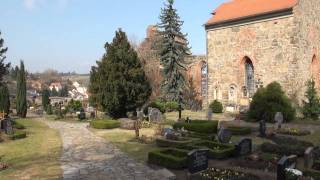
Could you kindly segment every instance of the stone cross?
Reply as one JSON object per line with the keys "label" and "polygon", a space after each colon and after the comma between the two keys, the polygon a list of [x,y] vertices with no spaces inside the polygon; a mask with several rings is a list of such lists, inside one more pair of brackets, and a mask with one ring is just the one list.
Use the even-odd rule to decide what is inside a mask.
{"label": "stone cross", "polygon": [[275,118],[274,119],[277,124],[277,129],[281,129],[282,124],[284,119],[283,114],[281,112],[277,112],[275,115]]}

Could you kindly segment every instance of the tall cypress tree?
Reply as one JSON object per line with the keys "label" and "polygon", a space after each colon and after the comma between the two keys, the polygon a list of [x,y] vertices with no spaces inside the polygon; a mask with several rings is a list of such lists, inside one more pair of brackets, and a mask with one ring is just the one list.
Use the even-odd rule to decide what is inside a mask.
{"label": "tall cypress tree", "polygon": [[5,112],[3,113],[9,114],[10,108],[10,96],[9,91],[7,85],[4,85],[0,86],[0,112]]}
{"label": "tall cypress tree", "polygon": [[[102,61],[97,63],[97,72],[91,71],[91,91],[93,87],[100,86],[100,94],[95,94],[95,97],[102,97],[100,103],[104,110],[113,118],[117,118],[126,116],[126,112],[133,111],[145,104],[151,93],[151,89],[137,55],[136,51],[131,46],[125,33],[121,30],[117,31],[112,43],[105,43],[106,53],[103,57]],[[94,90],[89,93],[98,93]]]}
{"label": "tall cypress tree", "polygon": [[20,66],[17,77],[17,104],[16,102],[17,110],[17,115],[22,118],[25,118],[27,113],[27,107],[26,90],[26,81],[25,70],[23,61],[21,61],[20,64]]}
{"label": "tall cypress tree", "polygon": [[8,71],[10,67],[10,63],[4,63],[4,61],[6,58],[5,53],[7,52],[8,48],[6,47],[4,47],[4,41],[1,37],[1,31],[0,34],[0,84],[1,86],[3,82],[3,78],[7,73],[8,75]]}
{"label": "tall cypress tree", "polygon": [[90,80],[89,89],[90,95],[89,100],[90,106],[97,108],[101,105],[101,92],[99,80],[98,68],[94,66],[91,68],[90,75]]}
{"label": "tall cypress tree", "polygon": [[50,103],[50,98],[49,100],[50,95],[50,91],[48,89],[44,89],[42,93],[42,104],[44,111],[46,111],[47,113],[48,107],[48,106]]}
{"label": "tall cypress tree", "polygon": [[186,82],[184,76],[185,71],[187,70],[185,66],[186,66],[185,56],[189,54],[188,42],[186,38],[186,35],[181,32],[181,28],[183,23],[177,13],[177,10],[173,8],[174,0],[168,0],[168,2],[165,6],[161,11],[160,20],[161,22],[158,26],[161,32],[159,33],[163,36],[162,43],[162,47],[160,55],[161,64],[163,67],[162,71],[164,79],[161,86],[163,96],[168,100],[178,102],[180,107],[179,110],[179,119],[181,119],[181,109],[183,94],[186,88]]}

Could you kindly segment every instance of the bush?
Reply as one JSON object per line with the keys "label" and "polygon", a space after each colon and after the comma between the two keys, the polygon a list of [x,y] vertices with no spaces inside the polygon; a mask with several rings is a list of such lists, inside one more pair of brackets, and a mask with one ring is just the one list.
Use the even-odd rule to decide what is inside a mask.
{"label": "bush", "polygon": [[120,122],[115,120],[94,120],[90,122],[90,126],[96,129],[110,129],[119,128],[120,126]]}
{"label": "bush", "polygon": [[319,119],[320,109],[320,100],[317,94],[317,90],[315,85],[315,81],[313,79],[307,82],[307,90],[305,94],[307,101],[303,101],[303,105],[302,112],[304,116],[304,118],[309,118],[314,120],[318,120]]}
{"label": "bush", "polygon": [[159,99],[156,100],[151,103],[144,109],[144,113],[147,114],[148,112],[148,108],[150,107],[155,108],[159,110],[160,110],[161,113],[165,113],[166,111],[166,103]]}
{"label": "bush", "polygon": [[177,102],[173,101],[170,101],[165,103],[165,108],[166,112],[174,112],[179,111],[179,104]]}
{"label": "bush", "polygon": [[14,134],[9,136],[10,139],[14,140],[26,138],[26,132],[22,131],[17,131],[15,132],[14,133]]}
{"label": "bush", "polygon": [[203,142],[195,143],[194,146],[199,147],[204,147],[209,148],[209,157],[212,159],[223,159],[228,158],[234,155],[235,151],[235,147],[234,145],[224,144],[219,143],[210,141],[201,141]]}
{"label": "bush", "polygon": [[204,140],[214,141],[216,136],[216,134],[209,134],[203,133],[193,132],[189,132],[188,136],[187,134],[188,137],[197,138]]}
{"label": "bush", "polygon": [[239,127],[235,126],[231,126],[227,128],[231,133],[232,131],[232,135],[246,135],[251,134],[252,130],[251,132],[251,128],[247,127]]}
{"label": "bush", "polygon": [[18,129],[25,129],[25,126],[17,122],[15,122],[14,121],[13,128]]}
{"label": "bush", "polygon": [[166,149],[164,150],[158,150],[150,152],[149,151],[148,157],[148,161],[149,163],[158,165],[171,169],[182,169],[186,167],[187,167],[187,156],[189,151],[177,149]]}
{"label": "bush", "polygon": [[186,146],[186,145],[191,143],[194,141],[191,139],[186,138],[179,140],[171,140],[162,138],[158,138],[157,140],[156,138],[156,142],[157,146],[162,147],[174,147],[176,148]]}
{"label": "bush", "polygon": [[180,128],[185,127],[183,128],[189,131],[192,131],[200,133],[213,134],[217,133],[217,131],[218,121],[206,121],[198,120],[194,120],[190,122],[192,123],[178,122],[173,125],[174,130],[175,129],[182,129]]}
{"label": "bush", "polygon": [[222,113],[223,111],[223,107],[222,103],[216,100],[212,102],[209,106],[209,108],[211,108],[213,113]]}
{"label": "bush", "polygon": [[285,122],[289,122],[295,119],[296,115],[296,111],[288,97],[286,96],[279,83],[275,82],[274,82],[270,84],[265,88],[260,88],[253,97],[253,99],[250,105],[250,108],[248,112],[248,120],[253,121],[258,121],[263,119],[268,122],[274,122],[274,117],[277,112],[282,112],[284,117]]}

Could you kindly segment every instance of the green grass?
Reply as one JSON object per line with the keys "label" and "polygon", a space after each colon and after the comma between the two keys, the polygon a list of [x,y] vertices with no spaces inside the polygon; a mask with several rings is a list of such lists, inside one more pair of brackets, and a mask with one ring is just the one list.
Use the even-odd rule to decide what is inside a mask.
{"label": "green grass", "polygon": [[[139,161],[143,162],[147,162],[148,157],[148,153],[157,149],[158,149],[155,143],[147,144],[142,143],[137,141],[135,138],[135,132],[130,130],[115,129],[111,130],[100,130],[92,129],[93,132],[99,136],[104,137],[107,141],[111,142],[118,147],[121,151],[126,153],[133,158]],[[154,130],[152,129],[141,129],[140,131],[140,135],[146,135],[150,137],[154,134]]]}
{"label": "green grass", "polygon": [[17,121],[26,127],[25,131],[27,132],[27,138],[19,140],[11,141],[7,141],[3,143],[0,143],[0,156],[3,156],[1,161],[9,164],[8,170],[0,171],[0,176],[2,180],[21,179],[60,179],[62,174],[59,160],[62,148],[62,144],[58,131],[50,129],[45,125],[37,121],[29,119],[24,120],[19,120]]}

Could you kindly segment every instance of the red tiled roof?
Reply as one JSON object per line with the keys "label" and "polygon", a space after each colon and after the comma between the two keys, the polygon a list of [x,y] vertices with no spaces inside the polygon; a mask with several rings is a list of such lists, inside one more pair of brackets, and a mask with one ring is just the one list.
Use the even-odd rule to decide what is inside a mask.
{"label": "red tiled roof", "polygon": [[232,1],[224,3],[217,8],[213,13],[214,14],[212,18],[205,24],[208,25],[212,25],[221,22],[243,18],[267,13],[277,11],[288,9],[293,7],[297,4],[298,0],[232,0]]}

